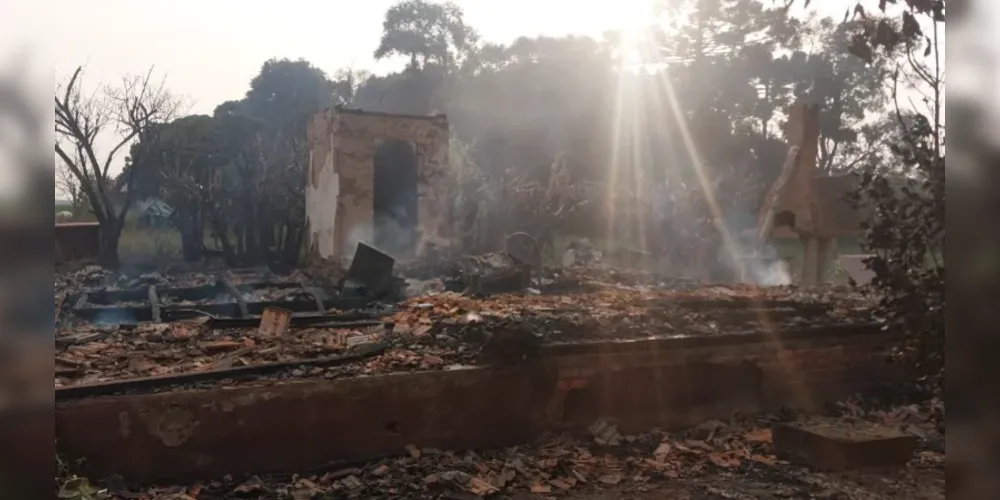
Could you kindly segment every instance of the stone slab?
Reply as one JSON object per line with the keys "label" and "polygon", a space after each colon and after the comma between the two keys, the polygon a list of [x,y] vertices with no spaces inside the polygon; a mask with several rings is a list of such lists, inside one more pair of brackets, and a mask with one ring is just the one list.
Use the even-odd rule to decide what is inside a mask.
{"label": "stone slab", "polygon": [[885,467],[902,466],[911,458],[918,444],[918,438],[894,428],[869,422],[849,422],[817,417],[802,421],[787,423],[777,423],[772,426],[773,442],[776,454],[783,459],[819,470],[838,471],[870,467]]}

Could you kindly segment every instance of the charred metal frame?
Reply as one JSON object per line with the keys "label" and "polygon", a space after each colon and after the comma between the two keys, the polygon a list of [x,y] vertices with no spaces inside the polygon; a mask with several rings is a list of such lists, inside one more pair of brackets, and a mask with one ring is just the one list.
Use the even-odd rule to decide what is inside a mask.
{"label": "charred metal frame", "polygon": [[[218,319],[228,318],[245,319],[259,316],[266,307],[280,307],[296,313],[323,314],[329,309],[352,310],[363,308],[371,302],[371,298],[366,296],[350,297],[334,297],[319,288],[302,286],[298,283],[262,282],[234,285],[225,280],[219,280],[215,284],[195,287],[159,287],[152,285],[144,287],[120,290],[94,290],[68,296],[63,301],[72,305],[71,312],[79,319],[90,322],[96,322],[107,316],[129,319],[117,323],[154,322],[165,322],[189,319],[205,316]],[[242,294],[263,289],[277,289],[300,292],[298,298],[290,300],[246,301]],[[228,297],[232,301],[194,304],[179,304],[166,301],[172,299],[184,301],[201,301],[221,296]],[[123,302],[144,303],[139,306],[115,306]],[[243,325],[235,322],[232,326]]]}

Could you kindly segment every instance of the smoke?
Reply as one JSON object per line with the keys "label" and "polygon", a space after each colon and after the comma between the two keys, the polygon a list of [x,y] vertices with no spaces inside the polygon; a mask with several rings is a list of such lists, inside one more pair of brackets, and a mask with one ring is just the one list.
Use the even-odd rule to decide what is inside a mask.
{"label": "smoke", "polygon": [[365,243],[373,246],[372,238],[373,232],[373,227],[369,224],[359,223],[354,225],[348,230],[347,237],[345,241],[345,247],[341,254],[346,257],[352,256],[359,243]]}
{"label": "smoke", "polygon": [[129,310],[118,308],[109,308],[109,309],[96,313],[92,321],[92,324],[99,325],[110,325],[133,324],[139,322],[138,318]]}
{"label": "smoke", "polygon": [[352,255],[359,243],[364,243],[375,247],[393,256],[413,247],[415,235],[415,228],[409,228],[400,222],[396,216],[387,214],[376,214],[374,224],[359,223],[352,226],[348,232],[343,255]]}
{"label": "smoke", "polygon": [[746,259],[745,262],[748,280],[760,286],[785,286],[791,284],[791,277],[789,273],[785,262],[778,259]]}
{"label": "smoke", "polygon": [[379,247],[390,253],[397,252],[405,252],[412,248],[413,238],[413,228],[400,223],[399,220],[392,216],[383,216],[376,218],[374,230],[374,238]]}
{"label": "smoke", "polygon": [[785,262],[780,259],[774,247],[768,244],[756,251],[756,244],[745,244],[739,241],[733,241],[734,249],[720,248],[720,258],[729,268],[733,275],[740,277],[742,282],[763,286],[784,286],[793,283]]}

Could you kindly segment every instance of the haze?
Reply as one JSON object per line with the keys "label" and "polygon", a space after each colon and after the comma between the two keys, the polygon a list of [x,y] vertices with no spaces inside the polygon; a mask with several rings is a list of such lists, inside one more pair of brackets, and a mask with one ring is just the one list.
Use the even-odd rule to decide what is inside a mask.
{"label": "haze", "polygon": [[[62,0],[54,0],[46,6],[60,15],[46,19],[45,32],[53,34],[46,47],[53,55],[57,81],[64,79],[80,64],[86,64],[87,82],[114,81],[124,73],[145,71],[152,65],[166,77],[171,90],[192,100],[191,113],[210,113],[219,102],[240,98],[264,61],[273,57],[304,58],[330,73],[340,68],[368,69],[379,75],[403,68],[404,60],[375,61],[371,55],[380,38],[383,15],[394,0],[371,0],[364,2],[287,0],[282,2],[217,0],[206,2],[179,0],[166,5],[140,7],[134,2],[107,0],[92,4]],[[612,2],[580,2],[569,0],[510,0],[502,2],[458,0],[468,23],[479,31],[484,40],[505,43],[520,36],[580,34],[598,37],[606,30],[620,29],[645,18],[650,0],[616,0]],[[817,2],[833,10],[816,12],[826,15],[843,14],[836,2]],[[26,0],[16,0],[15,9],[40,9]]]}

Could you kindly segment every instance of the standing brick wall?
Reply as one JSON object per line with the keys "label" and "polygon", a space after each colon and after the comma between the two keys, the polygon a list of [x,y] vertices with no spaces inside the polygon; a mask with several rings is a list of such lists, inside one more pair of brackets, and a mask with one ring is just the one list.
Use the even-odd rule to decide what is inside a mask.
{"label": "standing brick wall", "polygon": [[336,108],[316,113],[310,121],[307,130],[309,164],[305,196],[308,233],[307,259],[313,262],[350,258],[358,242],[372,243],[373,232],[374,162],[376,140],[404,140],[413,147],[417,165],[417,229],[416,256],[423,255],[430,245],[445,249],[451,245],[451,210],[453,195],[449,181],[449,125],[445,115],[417,116],[369,112],[344,108]]}
{"label": "standing brick wall", "polygon": [[79,222],[75,223],[55,223],[55,254],[57,263],[88,260],[98,260],[100,253],[100,224],[95,222]]}

